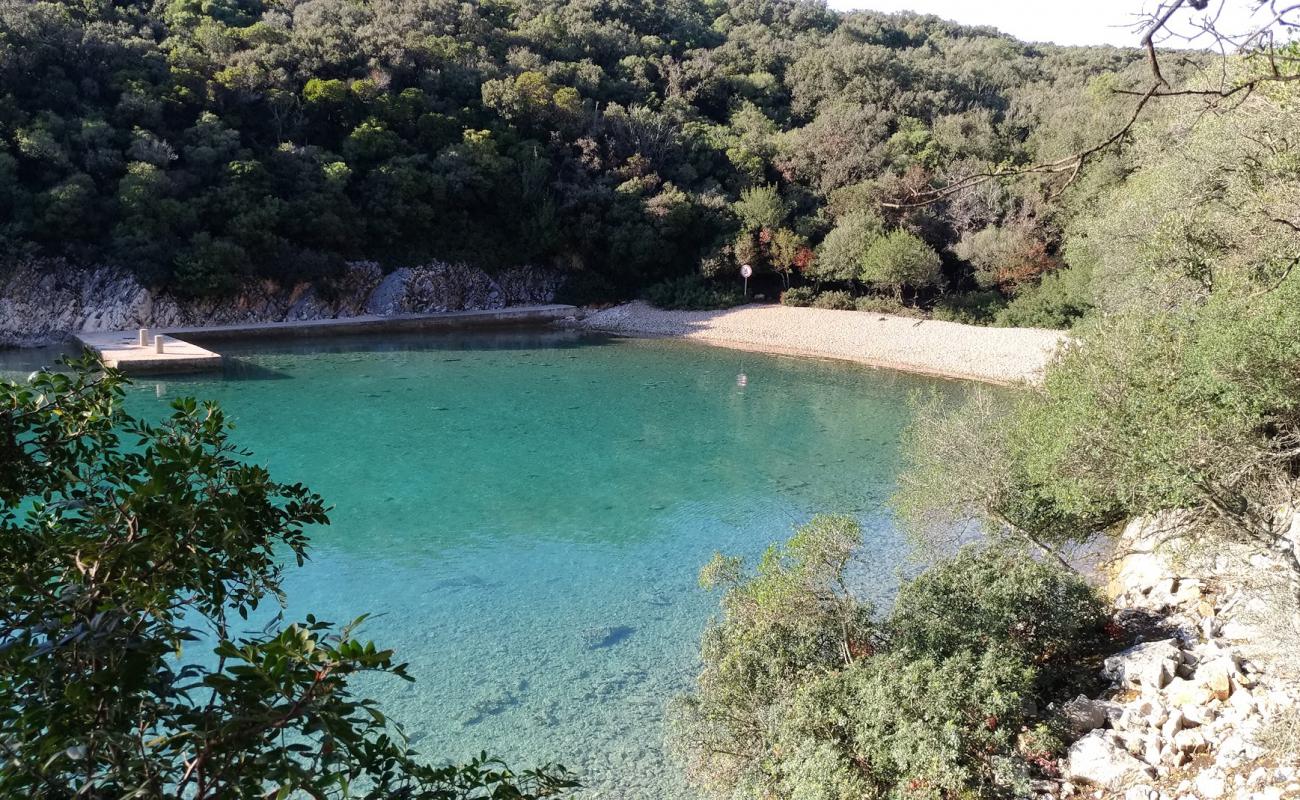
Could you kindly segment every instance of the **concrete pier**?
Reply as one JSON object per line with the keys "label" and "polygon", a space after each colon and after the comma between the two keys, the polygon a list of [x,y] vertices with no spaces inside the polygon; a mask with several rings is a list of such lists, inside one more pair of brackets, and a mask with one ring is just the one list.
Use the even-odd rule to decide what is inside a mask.
{"label": "concrete pier", "polygon": [[75,339],[98,355],[105,365],[119,369],[128,374],[196,372],[221,368],[222,357],[218,354],[173,336],[158,334],[153,340],[141,345],[139,335],[135,332],[120,331],[116,332],[82,332],[73,334]]}
{"label": "concrete pier", "polygon": [[[139,331],[74,332],[72,337],[101,357],[106,365],[130,374],[146,374],[205,371],[219,369],[222,363],[222,355],[187,341],[191,337],[206,341],[263,337],[342,335],[394,331],[444,330],[497,327],[549,323],[573,316],[577,310],[572,305],[546,305],[508,307],[503,309],[383,316],[369,316],[280,322],[248,323],[208,327],[174,328],[147,332],[151,335],[143,338]],[[153,334],[161,337],[161,351],[154,345]]]}

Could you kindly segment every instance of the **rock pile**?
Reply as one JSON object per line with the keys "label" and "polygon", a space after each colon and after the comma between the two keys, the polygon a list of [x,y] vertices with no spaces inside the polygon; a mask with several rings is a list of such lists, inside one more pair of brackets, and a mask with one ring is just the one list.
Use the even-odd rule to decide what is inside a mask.
{"label": "rock pile", "polygon": [[[1300,687],[1282,663],[1246,655],[1277,633],[1261,631],[1242,611],[1256,601],[1238,581],[1225,579],[1226,563],[1212,559],[1201,578],[1185,575],[1189,568],[1176,569],[1167,558],[1147,552],[1129,555],[1121,563],[1114,586],[1119,622],[1132,626],[1144,621],[1156,635],[1106,660],[1103,673],[1113,686],[1107,699],[1078,698],[1061,708],[1078,739],[1071,746],[1063,766],[1063,780],[1039,786],[1040,797],[1123,797],[1127,800],[1275,800],[1300,796]],[[1140,523],[1124,537],[1130,543],[1142,533]]]}
{"label": "rock pile", "polygon": [[320,281],[282,285],[269,281],[252,281],[231,296],[219,299],[187,298],[145,287],[128,271],[111,267],[82,269],[58,260],[32,260],[15,265],[0,274],[0,346],[33,346],[58,341],[70,331],[122,330],[143,327],[160,328],[338,318],[369,314],[383,315],[499,308],[552,302],[560,279],[556,273],[521,268],[493,274],[462,264],[434,263],[396,270],[387,274],[374,262],[352,262],[344,274]]}

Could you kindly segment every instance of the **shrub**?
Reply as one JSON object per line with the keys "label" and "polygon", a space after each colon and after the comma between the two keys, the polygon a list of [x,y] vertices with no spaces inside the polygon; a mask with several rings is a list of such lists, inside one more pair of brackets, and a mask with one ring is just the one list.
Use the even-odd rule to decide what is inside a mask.
{"label": "shrub", "polygon": [[883,235],[883,223],[877,214],[865,211],[857,211],[847,214],[838,220],[835,227],[818,246],[815,259],[809,271],[818,279],[832,281],[851,281],[859,278],[862,268],[862,260],[873,243]]}
{"label": "shrub", "polygon": [[1092,311],[1093,305],[1090,268],[1081,265],[1062,269],[1044,276],[1039,284],[1025,290],[996,315],[996,324],[1003,327],[1025,327],[1066,329]]}
{"label": "shrub", "polygon": [[723,588],[722,617],[709,625],[702,640],[702,668],[695,693],[676,700],[673,711],[673,747],[685,762],[691,780],[722,795],[751,780],[771,743],[764,738],[768,721],[797,685],[871,649],[874,636],[871,610],[845,592],[841,578],[848,559],[861,542],[861,529],[851,517],[821,515],[802,526],[786,546],[771,546],[753,574],[746,574],[741,559],[718,554],[700,573],[704,588]]}
{"label": "shrub", "polygon": [[765,229],[774,231],[783,225],[790,212],[789,204],[782,198],[776,186],[769,184],[744,189],[739,199],[733,203],[733,209],[745,229],[752,230]]}
{"label": "shrub", "polygon": [[899,651],[941,658],[964,651],[979,653],[995,646],[1022,663],[1036,665],[1039,694],[1074,686],[1094,671],[1087,657],[1100,651],[1104,643],[1105,605],[1095,591],[1076,574],[1030,557],[1023,551],[1003,547],[980,549],[968,547],[962,554],[927,570],[901,588],[886,629],[892,647]]}
{"label": "shrub", "polygon": [[1041,390],[997,407],[974,398],[957,412],[923,414],[907,439],[908,466],[900,476],[901,505],[907,517],[931,529],[930,520],[981,518],[988,533],[1067,543],[1082,540],[1126,518],[1177,509],[1189,536],[1204,542],[1227,539],[1279,559],[1287,569],[1292,595],[1300,602],[1300,559],[1286,542],[1288,519],[1279,510],[1292,501],[1300,436],[1300,342],[1293,333],[1300,325],[1300,282],[1293,275],[1262,291],[1215,290],[1204,302],[1172,309],[1134,309],[1093,319],[1076,331],[1075,341],[1047,371]]}
{"label": "shrub", "polygon": [[1078,671],[1094,670],[1102,639],[1103,604],[1078,575],[1004,548],[966,549],[928,569],[902,590],[889,617],[873,624],[870,608],[849,590],[844,573],[862,538],[851,518],[821,516],[799,530],[786,548],[771,548],[754,574],[747,576],[739,559],[716,556],[703,575],[706,585],[725,586],[722,618],[709,625],[702,649],[703,669],[695,692],[673,705],[673,748],[687,761],[689,777],[713,796],[733,800],[779,797],[855,800],[865,797],[921,797],[1010,796],[1022,794],[1047,742],[1032,711],[1056,689],[1073,686]]}
{"label": "shrub", "polygon": [[648,288],[643,296],[646,301],[659,308],[681,310],[702,310],[735,307],[746,302],[742,292],[734,288],[722,288],[698,275],[692,275],[664,281]]}
{"label": "shrub", "polygon": [[788,286],[791,273],[806,271],[813,261],[813,252],[808,246],[807,239],[789,229],[782,228],[771,232],[767,246],[767,263],[772,270],[782,276],[783,283]]}
{"label": "shrub", "polygon": [[1038,402],[1035,394],[1014,394],[977,390],[955,405],[936,393],[920,401],[913,413],[913,423],[904,433],[902,445],[903,465],[892,505],[916,543],[942,553],[969,538],[972,521],[990,536],[1005,537],[1030,544],[1061,562],[1060,547],[1123,520],[1126,510],[1116,501],[1084,511],[1067,510],[1052,498],[1052,489],[1031,471],[1026,463],[1032,444],[1025,434],[1021,417],[1025,406]]}
{"label": "shrub", "polygon": [[1012,788],[1027,788],[1028,765],[1017,758],[1017,735],[1030,719],[1025,704],[1035,669],[994,649],[981,652],[965,651],[946,659],[893,653],[883,654],[809,682],[797,688],[775,721],[774,750],[779,753],[769,766],[774,790],[770,795],[744,795],[754,797],[814,797],[832,800],[855,800],[866,797],[907,797],[924,798],[1024,796]]}
{"label": "shrub", "polygon": [[1059,262],[1047,253],[1046,246],[1032,226],[1023,224],[1005,227],[989,226],[979,231],[965,233],[952,250],[958,257],[971,263],[974,268],[977,281],[982,288],[997,288],[1009,294],[1016,294],[1025,286],[1034,284],[1039,276],[1055,268]]}
{"label": "shrub", "polygon": [[617,301],[624,298],[609,279],[602,275],[588,271],[581,271],[570,274],[556,292],[555,302],[581,306],[603,304]]}
{"label": "shrub", "polygon": [[896,299],[902,300],[903,287],[919,288],[931,286],[939,281],[941,260],[937,252],[917,236],[902,230],[896,230],[875,240],[864,255],[862,261],[861,279],[868,284],[892,290]]}
{"label": "shrub", "polygon": [[1005,298],[997,291],[975,291],[941,297],[934,306],[931,313],[935,319],[966,324],[986,325],[992,323],[1007,303]]}
{"label": "shrub", "polygon": [[812,305],[817,295],[816,291],[810,287],[796,287],[783,291],[780,297],[781,304],[789,306],[804,307]]}
{"label": "shrub", "polygon": [[854,310],[855,306],[854,298],[848,291],[834,290],[819,293],[812,303],[813,307],[824,309],[839,310]]}
{"label": "shrub", "polygon": [[215,238],[206,233],[198,233],[192,239],[189,246],[176,258],[174,275],[178,290],[183,294],[199,297],[212,297],[230,294],[238,288],[243,275],[247,274],[249,261],[246,253],[242,247],[226,239]]}

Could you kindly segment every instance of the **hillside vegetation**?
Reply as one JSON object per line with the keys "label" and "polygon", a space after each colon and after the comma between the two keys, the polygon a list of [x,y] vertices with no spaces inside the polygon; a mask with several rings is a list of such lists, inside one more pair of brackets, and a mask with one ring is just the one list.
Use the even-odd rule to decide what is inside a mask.
{"label": "hillside vegetation", "polygon": [[[707,585],[724,588],[720,616],[705,633],[698,685],[676,706],[676,744],[695,783],[716,798],[884,798],[1119,797],[1124,792],[1183,798],[1195,774],[1199,790],[1260,767],[1265,797],[1294,792],[1300,711],[1296,645],[1300,640],[1300,481],[1300,216],[1297,95],[1287,78],[1221,110],[1172,102],[1138,126],[1120,162],[1096,163],[1083,178],[1064,228],[1067,265],[1044,279],[1036,295],[1046,309],[1053,295],[1087,298],[1090,306],[1038,387],[1012,392],[974,391],[959,401],[922,400],[905,440],[905,463],[893,505],[930,567],[904,586],[888,614],[872,614],[850,587],[862,537],[852,519],[818,517],[748,572],[739,560],[718,556],[702,575]],[[1194,765],[1178,743],[1128,750],[1116,720],[1074,724],[1069,703],[1102,656],[1123,646],[1139,613],[1106,607],[1074,571],[1076,547],[1105,545],[1108,537],[1138,554],[1178,561],[1189,586],[1211,585],[1224,604],[1207,594],[1189,625],[1148,584],[1152,614],[1190,648],[1238,660],[1228,643],[1251,648],[1254,667],[1278,681],[1257,696],[1278,699],[1261,721],[1198,730]],[[1233,604],[1252,609],[1253,621],[1229,638],[1219,626]],[[1134,518],[1149,522],[1150,538],[1137,542],[1120,534]],[[1207,670],[1180,670],[1179,686],[1204,683]],[[1089,764],[1089,746],[1101,747],[1107,761]],[[1116,685],[1111,699],[1126,700],[1128,687]]]}
{"label": "hillside vegetation", "polygon": [[[117,3],[0,1],[0,251],[130,267],[150,283],[197,295],[221,295],[254,275],[288,281],[336,274],[347,259],[377,259],[390,268],[436,258],[491,268],[526,265],[560,270],[568,276],[567,300],[628,298],[665,279],[728,273],[746,261],[775,289],[803,282],[929,302],[942,295],[956,313],[983,320],[1059,266],[1067,196],[1059,178],[988,184],[928,207],[891,210],[880,203],[984,169],[1061,157],[1110,132],[1125,109],[1106,87],[1131,84],[1142,69],[1138,50],[1028,45],[996,32],[914,15],[837,14],[820,3],[785,0],[492,1],[471,4],[445,0],[129,0]],[[696,303],[697,286],[680,287]],[[1106,155],[1119,172],[1124,158]]]}

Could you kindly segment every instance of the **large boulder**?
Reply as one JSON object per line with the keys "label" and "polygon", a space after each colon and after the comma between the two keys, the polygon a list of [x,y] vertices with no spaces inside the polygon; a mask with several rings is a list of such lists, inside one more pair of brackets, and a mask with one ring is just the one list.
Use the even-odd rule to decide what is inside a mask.
{"label": "large boulder", "polygon": [[403,303],[406,293],[406,285],[411,275],[411,270],[407,268],[402,268],[393,271],[383,278],[369,295],[362,310],[365,314],[372,315],[386,316],[399,313],[403,310]]}
{"label": "large boulder", "polygon": [[1082,695],[1075,699],[1067,702],[1061,707],[1061,716],[1067,729],[1075,736],[1080,736],[1092,730],[1104,727],[1113,711],[1117,708],[1116,704],[1102,700],[1092,699]]}
{"label": "large boulder", "polygon": [[401,311],[409,313],[420,313],[454,311],[469,309],[496,309],[506,306],[505,297],[496,282],[483,270],[458,263],[452,264],[435,262],[431,264],[412,268],[405,283],[405,292],[401,304]]}

